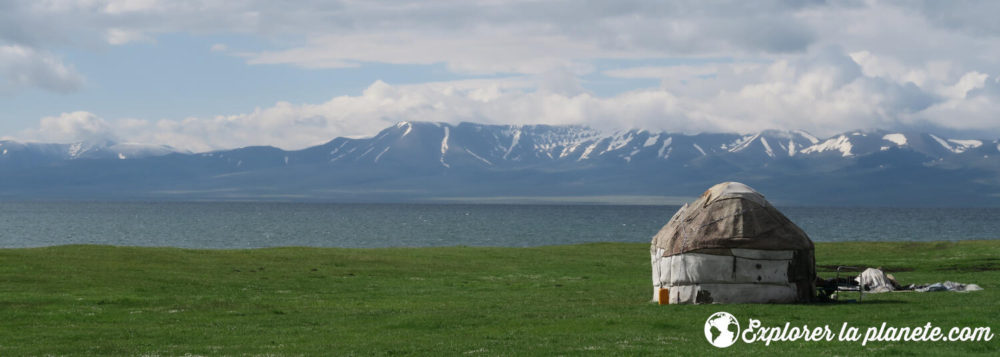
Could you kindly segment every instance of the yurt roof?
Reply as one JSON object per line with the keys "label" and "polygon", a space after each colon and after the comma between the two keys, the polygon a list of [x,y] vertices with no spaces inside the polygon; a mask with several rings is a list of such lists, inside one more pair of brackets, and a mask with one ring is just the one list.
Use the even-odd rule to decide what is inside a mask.
{"label": "yurt roof", "polygon": [[813,249],[813,243],[803,231],[769,203],[761,194],[748,186],[737,182],[725,182],[716,185],[707,190],[697,200],[683,206],[653,238],[652,249],[663,248],[665,256],[700,250],[733,248],[769,250],[794,250]]}

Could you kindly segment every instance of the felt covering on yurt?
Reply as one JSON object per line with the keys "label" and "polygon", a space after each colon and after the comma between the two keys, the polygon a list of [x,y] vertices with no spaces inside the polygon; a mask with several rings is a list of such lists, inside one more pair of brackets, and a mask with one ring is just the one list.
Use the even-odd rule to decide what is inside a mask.
{"label": "felt covering on yurt", "polygon": [[725,182],[708,189],[699,199],[683,206],[653,238],[651,246],[654,288],[677,288],[677,294],[671,293],[671,303],[732,302],[794,302],[810,300],[814,294],[815,267],[812,242],[804,232],[768,202],[760,193],[741,183]]}

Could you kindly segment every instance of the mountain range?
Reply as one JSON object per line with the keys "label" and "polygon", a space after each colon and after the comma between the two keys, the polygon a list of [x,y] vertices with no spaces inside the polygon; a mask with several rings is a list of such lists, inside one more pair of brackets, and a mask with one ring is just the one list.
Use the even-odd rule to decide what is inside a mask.
{"label": "mountain range", "polygon": [[368,138],[336,138],[324,144],[294,151],[263,146],[199,153],[182,152],[166,146],[107,142],[59,144],[0,141],[0,200],[275,200],[363,202],[497,202],[518,201],[649,202],[670,203],[690,199],[714,183],[740,180],[762,192],[773,202],[788,205],[846,206],[1000,206],[1000,139],[955,139],[932,133],[860,130],[819,138],[800,130],[769,130],[748,135],[727,133],[680,134],[636,129],[606,132],[582,126],[450,124],[423,122],[400,122]]}

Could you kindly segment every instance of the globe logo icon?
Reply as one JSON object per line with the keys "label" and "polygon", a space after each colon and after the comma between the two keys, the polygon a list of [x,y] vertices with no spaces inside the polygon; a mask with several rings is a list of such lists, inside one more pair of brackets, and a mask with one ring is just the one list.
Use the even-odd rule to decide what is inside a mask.
{"label": "globe logo icon", "polygon": [[704,330],[706,338],[711,345],[720,348],[725,348],[730,346],[735,343],[739,334],[740,326],[738,322],[734,316],[727,312],[717,312],[709,317],[705,323]]}

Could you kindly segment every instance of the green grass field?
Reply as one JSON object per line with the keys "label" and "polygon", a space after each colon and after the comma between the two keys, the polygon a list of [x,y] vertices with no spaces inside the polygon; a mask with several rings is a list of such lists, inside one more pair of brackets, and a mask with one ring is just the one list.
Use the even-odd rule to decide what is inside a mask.
{"label": "green grass field", "polygon": [[[1000,241],[966,241],[955,243],[822,243],[815,246],[818,267],[841,264],[885,267],[903,284],[950,280],[981,285],[986,290],[968,293],[891,293],[866,296],[863,303],[779,305],[712,305],[658,306],[650,303],[651,286],[647,244],[592,244],[530,248],[473,248],[469,247],[372,249],[288,248],[226,251],[94,246],[74,246],[0,250],[0,356],[42,355],[404,355],[702,355],[708,353],[775,353],[801,355],[859,355],[1000,354],[1000,337],[988,342],[874,342],[864,346],[848,342],[776,342],[770,345],[738,343],[722,351],[708,344],[702,332],[706,318],[719,310],[733,313],[745,328],[748,317],[762,320],[765,325],[829,325],[836,330],[845,322],[863,329],[886,322],[891,326],[987,326],[1000,333]],[[823,276],[830,270],[818,268]]]}

